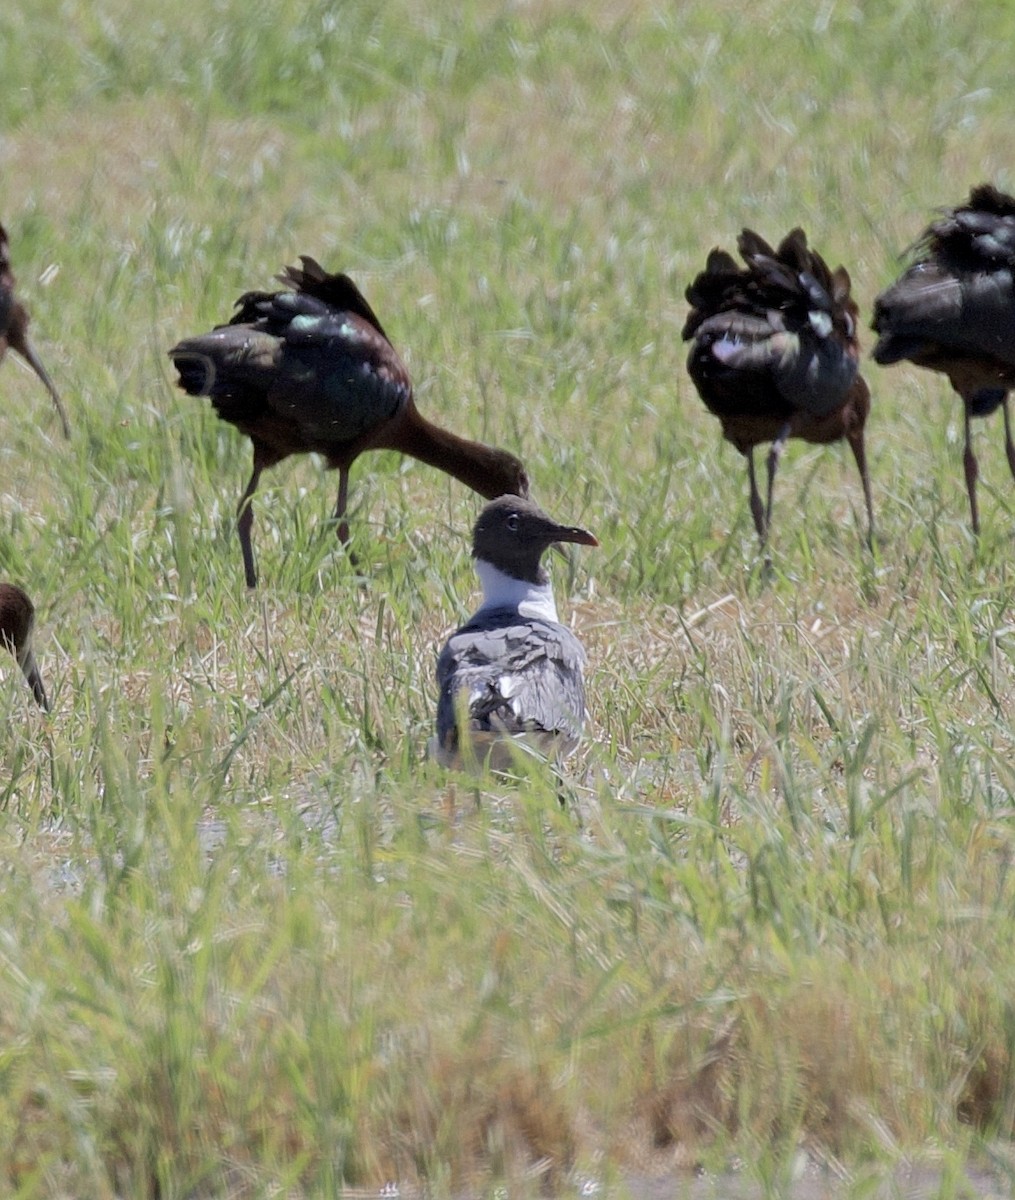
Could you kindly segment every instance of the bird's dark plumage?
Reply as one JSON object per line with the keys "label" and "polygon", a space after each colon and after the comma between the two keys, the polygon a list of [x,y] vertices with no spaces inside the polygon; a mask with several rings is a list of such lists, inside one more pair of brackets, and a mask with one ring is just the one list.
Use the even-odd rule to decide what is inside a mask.
{"label": "bird's dark plumage", "polygon": [[986,184],[974,188],[966,204],[944,211],[921,235],[914,247],[915,259],[898,280],[875,299],[873,327],[879,336],[872,355],[879,364],[888,365],[904,360],[945,374],[963,401],[965,420],[964,466],[974,532],[980,532],[976,489],[978,465],[971,443],[971,417],[985,416],[1002,406],[1007,459],[1015,478],[1015,457],[1007,395],[1015,380],[1015,199]]}
{"label": "bird's dark plumage", "polygon": [[[706,406],[721,422],[724,435],[748,460],[752,515],[762,546],[766,541],[771,519],[772,488],[779,456],[786,441],[794,437],[821,444],[846,438],[854,453],[863,483],[868,519],[868,540],[872,536],[873,514],[864,443],[864,427],[870,405],[869,390],[858,369],[857,307],[850,295],[850,277],[842,266],[831,272],[820,255],[808,246],[805,233],[797,227],[774,249],[752,230],[744,229],[737,242],[745,267],[718,247],[709,254],[705,267],[685,292],[691,309],[682,332],[691,344],[687,368]],[[768,461],[768,497],[764,506],[757,489],[753,458],[754,446],[767,441],[774,442]]]}
{"label": "bird's dark plumage", "polygon": [[0,361],[9,347],[27,361],[48,391],[57,411],[65,437],[70,438],[69,421],[61,399],[56,389],[28,337],[29,317],[27,311],[14,294],[15,280],[11,267],[8,238],[5,229],[0,224]]}
{"label": "bird's dark plumage", "polygon": [[369,449],[396,449],[443,470],[488,498],[511,490],[527,492],[528,478],[520,461],[508,452],[464,439],[425,420],[416,409],[409,375],[369,304],[348,275],[327,273],[312,258],[302,257],[302,267],[288,267],[279,278],[288,288],[278,292],[249,292],[240,298],[233,319],[207,334],[183,340],[169,352],[180,376],[180,386],[190,394],[209,396],[218,415],[251,438],[254,452],[254,471],[240,503],[238,526],[248,586],[257,585],[250,538],[252,515],[250,504],[262,470],[295,453],[318,452],[341,477],[335,515],[343,543],[350,539],[345,519],[349,468],[358,455]]}
{"label": "bird's dark plumage", "polygon": [[516,496],[503,496],[485,507],[474,528],[473,552],[484,588],[484,604],[445,644],[436,666],[439,695],[435,738],[430,748],[440,763],[457,768],[487,765],[493,770],[510,771],[516,763],[513,747],[522,742],[549,757],[564,757],[576,748],[585,719],[584,667],[586,654],[576,636],[558,621],[549,578],[540,562],[543,552],[557,541],[597,545],[595,537],[583,529],[558,525],[532,503]]}
{"label": "bird's dark plumage", "polygon": [[32,647],[32,637],[35,617],[34,606],[25,592],[17,586],[7,583],[0,583],[0,644],[13,654],[33,691],[34,697],[41,708],[48,712],[49,705]]}

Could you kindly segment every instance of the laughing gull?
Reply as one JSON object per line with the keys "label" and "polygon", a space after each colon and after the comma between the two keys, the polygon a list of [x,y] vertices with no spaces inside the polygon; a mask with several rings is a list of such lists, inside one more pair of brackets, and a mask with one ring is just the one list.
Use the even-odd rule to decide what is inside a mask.
{"label": "laughing gull", "polygon": [[0,644],[13,654],[32,689],[35,699],[42,709],[49,712],[49,704],[32,648],[32,637],[35,615],[31,600],[21,588],[9,583],[0,583]]}
{"label": "laughing gull", "polygon": [[1015,383],[1015,200],[987,183],[974,188],[966,204],[944,211],[922,234],[915,245],[915,259],[901,277],[874,300],[873,329],[880,335],[872,353],[877,363],[885,366],[904,360],[945,374],[964,403],[965,435],[964,466],[973,532],[978,535],[980,527],[976,490],[978,465],[971,441],[971,420],[1002,408],[1007,462],[1015,478],[1015,453],[1007,395]]}
{"label": "laughing gull", "polygon": [[484,766],[505,773],[517,768],[519,743],[546,757],[562,758],[576,749],[585,718],[583,671],[586,655],[576,636],[559,622],[549,576],[539,560],[552,544],[566,542],[597,546],[599,541],[584,529],[556,524],[532,501],[506,494],[486,505],[475,524],[472,551],[484,596],[480,609],[446,642],[436,666],[439,691],[435,738],[430,741],[430,752],[443,766],[477,770]]}
{"label": "laughing gull", "polygon": [[27,361],[48,391],[56,409],[66,438],[71,436],[69,421],[60,397],[28,337],[29,314],[14,294],[15,279],[11,267],[7,233],[0,224],[0,361],[9,347]]}
{"label": "laughing gull", "polygon": [[487,499],[512,491],[528,494],[528,479],[523,464],[513,454],[459,436],[426,420],[415,406],[410,376],[369,304],[347,274],[328,274],[313,258],[302,256],[302,268],[290,266],[278,277],[289,289],[271,293],[256,291],[240,296],[232,320],[208,333],[181,341],[168,352],[179,374],[179,384],[189,395],[209,396],[219,417],[237,427],[253,443],[253,472],[239,504],[237,525],[248,588],[257,584],[251,541],[252,502],[262,471],[296,453],[317,452],[325,458],[328,468],[340,471],[335,518],[341,543],[349,545],[346,515],[350,465],[365,450],[386,449],[399,451],[446,472]]}
{"label": "laughing gull", "polygon": [[[795,227],[774,249],[754,231],[744,228],[737,243],[745,268],[719,247],[710,251],[705,268],[685,292],[692,307],[683,330],[683,339],[692,342],[687,369],[708,410],[720,419],[723,435],[747,459],[752,515],[762,549],[766,546],[771,522],[774,479],[782,450],[790,437],[824,445],[845,437],[851,447],[861,476],[867,512],[869,546],[873,537],[873,509],[864,440],[864,428],[870,406],[869,388],[859,371],[858,307],[851,297],[851,279],[843,266],[831,272],[822,257],[808,246],[804,230]],[[767,502],[763,504],[757,488],[753,456],[755,446],[769,440]]]}

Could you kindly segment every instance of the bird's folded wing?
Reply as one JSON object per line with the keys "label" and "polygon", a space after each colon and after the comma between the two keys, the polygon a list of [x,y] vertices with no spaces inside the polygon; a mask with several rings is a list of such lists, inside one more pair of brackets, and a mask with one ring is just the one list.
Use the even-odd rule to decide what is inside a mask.
{"label": "bird's folded wing", "polygon": [[282,345],[277,337],[250,327],[226,325],[205,334],[182,340],[169,351],[180,376],[180,384],[189,394],[225,397],[252,389],[264,392],[269,387],[281,357]]}
{"label": "bird's folded wing", "polygon": [[528,730],[552,732],[571,742],[577,739],[583,723],[585,703],[582,676],[585,655],[579,642],[565,627],[546,622],[492,628],[465,628],[449,640],[441,655],[437,671],[440,693],[437,718],[438,739],[443,745],[457,736],[459,708],[473,730],[512,734]]}
{"label": "bird's folded wing", "polygon": [[988,355],[1015,367],[1015,298],[1012,269],[1004,267],[992,272],[959,276],[935,261],[916,263],[876,299],[873,325],[880,338],[872,353],[877,362],[886,365],[916,354],[929,342],[971,355]]}
{"label": "bird's folded wing", "polygon": [[201,336],[185,339],[170,351],[181,377],[181,384],[191,394],[208,395],[219,401],[220,412],[229,419],[253,415],[262,405],[297,430],[308,449],[349,442],[394,416],[408,401],[412,387],[406,370],[387,339],[356,314],[335,313],[314,297],[293,293],[250,293],[242,310],[255,319],[245,323],[230,323]]}
{"label": "bird's folded wing", "polygon": [[837,338],[827,336],[828,330],[818,320],[822,313],[815,313],[815,324],[810,322],[795,330],[787,327],[780,313],[774,311],[763,316],[735,312],[721,313],[702,322],[694,336],[699,346],[708,345],[712,357],[732,372],[749,372],[768,376],[779,392],[793,407],[821,415],[841,407],[857,375],[858,363]]}

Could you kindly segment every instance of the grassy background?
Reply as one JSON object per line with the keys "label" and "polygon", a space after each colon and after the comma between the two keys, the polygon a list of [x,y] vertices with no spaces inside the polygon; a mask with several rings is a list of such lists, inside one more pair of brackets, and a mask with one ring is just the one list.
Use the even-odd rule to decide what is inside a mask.
{"label": "grassy background", "polygon": [[[683,290],[714,243],[730,245],[744,223],[774,239],[799,222],[830,262],[847,264],[864,314],[931,213],[985,178],[1015,188],[1011,7],[1005,4],[589,3],[376,4],[37,0],[0,9],[2,215],[36,339],[75,423],[68,446],[39,383],[12,360],[0,369],[0,575],[27,585],[39,608],[37,649],[55,713],[41,717],[11,662],[2,671],[0,736],[0,1193],[22,1196],[317,1195],[426,1180],[437,1195],[508,1179],[515,1194],[739,1162],[762,1189],[778,1195],[807,1153],[860,1195],[910,1157],[931,1163],[945,1195],[964,1195],[966,1169],[989,1160],[1003,1170],[1015,1114],[1015,830],[1013,531],[1015,496],[996,419],[977,427],[984,536],[973,545],[961,469],[961,407],[941,378],[868,366],[875,406],[868,430],[880,544],[873,559],[862,548],[862,496],[848,450],[791,445],[777,479],[773,580],[760,579],[743,463],[698,401],[684,369]],[[433,664],[444,634],[475,606],[467,536],[479,503],[454,482],[396,455],[370,454],[354,467],[352,529],[364,579],[356,578],[327,525],[337,482],[309,458],[269,471],[254,508],[261,590],[246,594],[232,514],[249,472],[249,443],[172,385],[166,347],[206,328],[301,252],[354,274],[408,363],[427,415],[522,453],[546,509],[596,531],[603,546],[554,567],[560,600],[590,650],[591,729],[560,812],[551,780],[474,792],[421,761],[435,706]]]}

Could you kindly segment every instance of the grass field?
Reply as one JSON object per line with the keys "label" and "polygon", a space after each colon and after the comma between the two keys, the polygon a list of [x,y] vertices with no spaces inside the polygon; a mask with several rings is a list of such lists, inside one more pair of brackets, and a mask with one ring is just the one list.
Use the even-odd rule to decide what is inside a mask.
{"label": "grass field", "polygon": [[[39,382],[11,358],[0,369],[0,577],[26,585],[38,605],[37,651],[55,711],[42,717],[11,661],[0,662],[0,1194],[22,1197],[325,1196],[394,1182],[434,1194],[572,1194],[597,1182],[624,1195],[625,1179],[741,1165],[761,1194],[780,1196],[805,1156],[827,1166],[842,1195],[868,1196],[905,1161],[931,1165],[943,1196],[967,1196],[966,1171],[986,1165],[1015,1181],[1015,729],[1015,488],[1003,454],[1000,417],[978,425],[983,536],[973,544],[963,481],[961,405],[940,377],[865,365],[875,402],[869,432],[879,545],[864,550],[862,493],[848,449],[790,445],[777,480],[772,579],[761,577],[743,463],[699,402],[684,368],[684,289],[714,244],[731,245],[745,223],[772,239],[799,223],[830,262],[848,266],[863,315],[933,211],[984,179],[1015,188],[1013,6],[625,0],[417,3],[39,0],[0,9],[0,77],[4,82],[0,209],[37,347],[63,393],[75,430],[67,444]],[[166,348],[228,316],[233,300],[303,253],[354,275],[410,368],[426,415],[524,455],[539,502],[603,543],[553,567],[559,603],[589,649],[590,731],[558,806],[552,778],[476,790],[422,760],[435,709],[434,660],[443,638],[476,604],[467,537],[480,501],[443,475],[392,454],[365,455],[352,472],[353,571],[328,524],[338,480],[308,458],[268,471],[254,506],[261,589],[246,593],[232,515],[250,470],[250,443],[175,386]]]}

